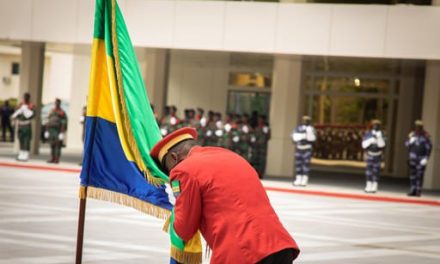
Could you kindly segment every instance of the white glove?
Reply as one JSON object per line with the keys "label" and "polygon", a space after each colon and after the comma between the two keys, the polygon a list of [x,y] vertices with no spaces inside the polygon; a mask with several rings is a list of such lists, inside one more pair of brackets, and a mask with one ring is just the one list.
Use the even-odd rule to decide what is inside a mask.
{"label": "white glove", "polygon": [[265,125],[262,129],[263,133],[267,134],[269,132],[269,128],[266,126]]}
{"label": "white glove", "polygon": [[222,126],[222,121],[217,121],[216,124],[217,129],[222,129],[223,125]]}
{"label": "white glove", "polygon": [[200,121],[201,126],[204,127],[206,126],[207,122],[206,118],[204,116]]}
{"label": "white glove", "polygon": [[44,134],[44,138],[47,139],[48,139],[50,135],[49,131],[45,131]]}
{"label": "white glove", "polygon": [[85,119],[84,115],[83,117],[82,115],[79,119],[79,120],[81,124],[84,123]]}
{"label": "white glove", "polygon": [[171,125],[175,125],[177,123],[177,119],[175,117],[171,117],[170,122]]}
{"label": "white glove", "polygon": [[416,141],[416,137],[412,136],[413,137],[410,137],[409,143],[410,145],[414,143]]}
{"label": "white glove", "polygon": [[230,131],[232,127],[230,124],[226,124],[224,127],[224,128],[226,132],[230,132]]}
{"label": "white glove", "polygon": [[362,141],[362,146],[365,150],[367,148],[372,144],[377,144],[377,139],[373,137],[370,138],[366,140]]}
{"label": "white glove", "polygon": [[251,136],[250,140],[252,143],[256,142],[256,137],[255,136]]}
{"label": "white glove", "polygon": [[223,130],[219,129],[215,131],[215,135],[218,137],[224,136],[223,135]]}
{"label": "white glove", "polygon": [[161,128],[160,131],[162,136],[166,136],[168,133],[167,129],[163,128]]}
{"label": "white glove", "polygon": [[304,133],[296,133],[296,132],[292,134],[292,139],[294,142],[298,142],[302,140],[306,139],[306,134]]}
{"label": "white glove", "polygon": [[235,143],[239,142],[239,136],[234,136],[232,139],[233,142]]}
{"label": "white glove", "polygon": [[420,161],[420,165],[422,166],[426,166],[428,162],[428,158],[426,157],[425,157]]}
{"label": "white glove", "polygon": [[206,132],[206,136],[211,137],[212,136],[212,132],[213,131],[209,130]]}
{"label": "white glove", "polygon": [[242,129],[243,132],[245,133],[249,133],[249,127],[247,126],[243,126]]}
{"label": "white glove", "polygon": [[23,114],[25,118],[29,118],[32,117],[33,113],[34,112],[26,107],[27,108],[23,110]]}
{"label": "white glove", "polygon": [[60,133],[58,136],[58,140],[61,141],[65,140],[64,139],[64,133]]}

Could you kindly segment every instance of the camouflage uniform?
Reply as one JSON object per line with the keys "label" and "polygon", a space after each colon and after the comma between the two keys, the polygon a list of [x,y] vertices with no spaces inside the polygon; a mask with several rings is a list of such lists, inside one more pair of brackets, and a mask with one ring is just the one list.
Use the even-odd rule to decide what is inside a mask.
{"label": "camouflage uniform", "polygon": [[405,143],[406,147],[408,148],[409,154],[408,164],[410,169],[410,192],[407,194],[410,196],[420,196],[422,191],[423,183],[424,173],[430,154],[432,150],[432,145],[429,134],[422,129],[419,131],[414,131],[410,133],[408,139]]}
{"label": "camouflage uniform", "polygon": [[54,163],[58,163],[61,155],[61,150],[64,138],[64,134],[67,124],[67,117],[65,112],[60,108],[54,108],[50,113],[48,119],[49,119],[46,125],[46,138],[48,139],[51,149],[51,159],[47,162]]}
{"label": "camouflage uniform", "polygon": [[362,146],[367,152],[367,156],[366,163],[367,161],[366,174],[366,185],[365,192],[370,193],[374,193],[377,191],[380,174],[381,164],[382,159],[383,151],[386,145],[384,136],[383,132],[378,129],[372,129],[365,134],[362,142]]}
{"label": "camouflage uniform", "polygon": [[251,138],[252,147],[251,150],[251,163],[257,172],[260,178],[263,178],[265,171],[266,160],[267,152],[267,144],[270,137],[270,131],[268,126],[260,123],[253,131]]}
{"label": "camouflage uniform", "polygon": [[295,145],[295,173],[296,171],[295,180],[293,183],[296,186],[306,186],[308,182],[310,170],[310,162],[312,157],[313,149],[313,144],[316,140],[316,133],[314,127],[309,124],[304,123],[304,124],[298,126],[293,132],[291,136],[293,141]]}
{"label": "camouflage uniform", "polygon": [[35,111],[34,106],[30,103],[21,103],[16,109],[14,113],[10,118],[17,119],[18,123],[18,134],[20,150],[17,160],[22,161],[27,161],[29,157],[30,145],[31,140],[32,136],[32,131],[31,122],[34,117],[34,113]]}

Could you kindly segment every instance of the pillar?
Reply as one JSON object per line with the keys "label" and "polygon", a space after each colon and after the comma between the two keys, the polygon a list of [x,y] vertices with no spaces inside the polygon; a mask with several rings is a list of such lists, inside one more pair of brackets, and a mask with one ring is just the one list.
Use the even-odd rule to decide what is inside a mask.
{"label": "pillar", "polygon": [[272,176],[292,177],[294,170],[294,147],[291,138],[292,131],[297,126],[300,115],[301,103],[301,62],[300,58],[279,56],[275,57],[274,64],[273,82],[272,89],[270,114],[271,136],[268,147],[267,164],[267,169],[266,174]]}
{"label": "pillar", "polygon": [[[418,96],[423,87],[417,87],[416,72],[416,64],[410,61],[403,61],[401,75],[398,99],[397,103],[398,105],[396,119],[397,117],[395,135],[389,135],[387,140],[393,140],[394,144],[392,153],[389,157],[393,159],[392,168],[393,176],[403,178],[408,177],[408,168],[407,164],[408,152],[404,144],[407,139],[408,135],[414,128],[413,124],[416,119],[420,118],[420,109],[416,109],[416,107],[420,107],[417,102]],[[390,119],[388,127],[390,128],[393,125]],[[393,112],[393,109],[388,110]]]}
{"label": "pillar", "polygon": [[423,119],[425,128],[431,135],[433,143],[433,149],[426,170],[425,175],[424,188],[429,189],[433,189],[440,190],[440,103],[440,61],[427,61],[426,66],[424,95],[423,102]]}
{"label": "pillar", "polygon": [[36,111],[34,121],[32,125],[33,133],[32,132],[31,153],[34,154],[38,154],[39,150],[41,127],[41,118],[40,111],[42,107],[42,97],[43,77],[45,53],[45,43],[37,42],[22,42],[22,48],[20,68],[19,101],[22,101],[23,95],[28,91],[31,95],[31,101],[36,107]]}
{"label": "pillar", "polygon": [[73,52],[73,58],[71,78],[71,85],[69,101],[69,110],[67,114],[68,118],[67,135],[66,140],[67,148],[77,150],[82,150],[83,144],[82,137],[83,127],[80,121],[81,115],[82,117],[83,108],[87,103],[87,96],[89,85],[91,58],[91,46],[85,46],[75,45]]}

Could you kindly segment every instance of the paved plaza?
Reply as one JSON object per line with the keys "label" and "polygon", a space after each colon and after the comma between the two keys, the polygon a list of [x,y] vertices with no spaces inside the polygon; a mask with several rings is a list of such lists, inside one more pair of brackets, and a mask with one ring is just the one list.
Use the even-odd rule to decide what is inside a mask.
{"label": "paved plaza", "polygon": [[[274,191],[267,191],[272,203],[289,232],[294,236],[303,251],[296,263],[378,263],[400,263],[435,264],[440,263],[440,206],[421,205],[329,197],[325,196]],[[73,164],[68,166],[62,164],[57,168],[74,168],[73,172],[44,170],[40,168],[24,168],[0,165],[0,264],[37,264],[74,263],[78,209],[78,175]],[[86,219],[84,253],[83,263],[168,263],[168,235],[161,230],[164,221],[142,214],[132,209],[105,202],[88,199]],[[295,190],[288,182],[264,181],[265,186],[274,186],[288,190]],[[318,188],[322,190],[322,186],[312,185],[306,189]],[[437,196],[423,199],[439,200]]]}

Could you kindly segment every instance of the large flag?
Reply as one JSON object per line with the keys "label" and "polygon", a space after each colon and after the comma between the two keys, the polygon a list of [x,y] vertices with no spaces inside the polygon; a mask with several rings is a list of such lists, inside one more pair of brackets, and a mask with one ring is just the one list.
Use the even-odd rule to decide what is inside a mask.
{"label": "large flag", "polygon": [[[110,201],[132,207],[148,214],[164,219],[169,218],[172,207],[164,184],[168,181],[168,177],[159,168],[149,154],[150,150],[161,138],[161,134],[150,105],[140,72],[136,56],[121,12],[115,0],[96,0],[95,22],[90,83],[87,106],[85,146],[81,179],[80,196]],[[197,263],[201,260],[200,238],[198,234],[194,238],[195,243],[177,244],[172,240],[172,255],[177,255],[178,262]]]}

